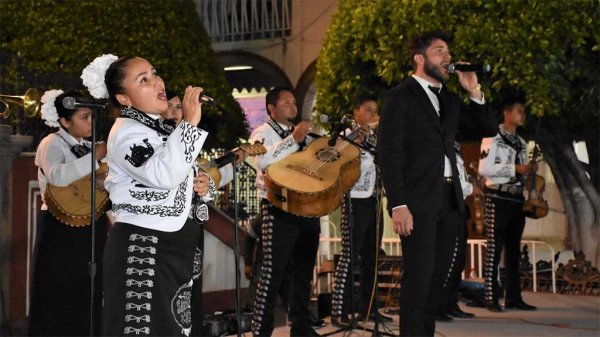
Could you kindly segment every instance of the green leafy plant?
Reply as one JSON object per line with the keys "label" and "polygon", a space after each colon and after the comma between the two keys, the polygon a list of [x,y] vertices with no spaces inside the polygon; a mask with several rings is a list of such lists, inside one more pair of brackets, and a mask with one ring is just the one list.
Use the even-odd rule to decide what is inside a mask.
{"label": "green leafy plant", "polygon": [[[454,38],[449,45],[453,59],[489,63],[493,68],[488,76],[480,76],[487,101],[500,102],[503,96],[517,92],[524,94],[527,111],[532,115],[543,119],[537,139],[554,175],[567,211],[569,226],[569,239],[575,249],[582,249],[596,266],[600,261],[599,237],[600,207],[599,184],[600,162],[600,60],[599,56],[600,20],[599,2],[595,0],[561,1],[533,0],[346,0],[339,2],[339,8],[331,23],[317,65],[317,114],[327,114],[333,122],[350,111],[353,98],[364,91],[372,91],[380,95],[410,74],[412,68],[408,53],[408,44],[415,33],[427,30],[444,30]],[[571,144],[576,140],[585,140],[590,164],[580,163]],[[530,139],[535,138],[536,118],[530,118],[526,132]],[[461,93],[454,75],[447,86]]]}

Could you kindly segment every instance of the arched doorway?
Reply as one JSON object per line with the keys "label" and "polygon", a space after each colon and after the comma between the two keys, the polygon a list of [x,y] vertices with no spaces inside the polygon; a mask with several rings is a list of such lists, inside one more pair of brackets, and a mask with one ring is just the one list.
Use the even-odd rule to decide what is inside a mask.
{"label": "arched doorway", "polygon": [[233,95],[239,103],[245,114],[249,126],[250,132],[259,125],[266,121],[267,115],[264,97],[270,88],[276,86],[284,86],[292,88],[291,83],[284,71],[276,64],[268,59],[250,52],[240,51],[224,51],[216,53],[219,60],[225,71],[225,76],[228,82],[233,88]]}

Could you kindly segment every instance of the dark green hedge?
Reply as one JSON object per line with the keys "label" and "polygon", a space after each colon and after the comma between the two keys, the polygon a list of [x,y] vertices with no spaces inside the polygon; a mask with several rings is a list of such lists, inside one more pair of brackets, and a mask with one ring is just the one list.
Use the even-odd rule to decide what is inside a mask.
{"label": "dark green hedge", "polygon": [[[205,108],[201,126],[209,131],[208,147],[234,147],[238,139],[247,135],[245,120],[240,107],[231,95],[232,88],[226,82],[223,71],[211,47],[210,41],[195,11],[195,2],[191,0],[153,1],[116,1],[112,0],[92,1],[55,1],[41,0],[13,1],[1,0],[0,8],[0,93],[21,94],[29,87],[37,87],[41,93],[50,88],[84,90],[79,77],[83,68],[97,56],[104,53],[111,53],[119,56],[136,55],[146,58],[154,65],[165,80],[169,89],[180,92],[189,84],[201,86],[220,103],[222,113],[213,108]],[[47,130],[38,118],[27,121],[19,127],[21,131],[36,135],[36,139]],[[103,116],[99,128],[103,134],[108,130],[111,120]]]}

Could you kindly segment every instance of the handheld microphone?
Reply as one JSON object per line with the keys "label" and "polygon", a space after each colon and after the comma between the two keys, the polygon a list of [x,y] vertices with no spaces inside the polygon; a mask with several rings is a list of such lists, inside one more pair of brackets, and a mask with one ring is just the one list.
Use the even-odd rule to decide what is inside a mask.
{"label": "handheld microphone", "polygon": [[449,73],[455,73],[456,70],[464,72],[481,72],[486,73],[490,71],[492,67],[488,64],[450,64],[448,68]]}
{"label": "handheld microphone", "polygon": [[100,109],[104,109],[106,106],[106,104],[95,103],[82,101],[78,101],[73,97],[68,96],[63,99],[62,103],[64,108],[72,110],[76,109],[78,107],[83,107],[95,109],[96,108]]}
{"label": "handheld microphone", "polygon": [[328,146],[333,147],[331,146],[335,146],[337,139],[342,131],[345,124],[347,120],[347,117],[348,116],[344,115],[335,129],[331,136],[331,137],[328,142]]}
{"label": "handheld microphone", "polygon": [[216,103],[216,101],[211,97],[204,94],[200,94],[200,99],[201,103],[203,103],[211,105],[215,105]]}

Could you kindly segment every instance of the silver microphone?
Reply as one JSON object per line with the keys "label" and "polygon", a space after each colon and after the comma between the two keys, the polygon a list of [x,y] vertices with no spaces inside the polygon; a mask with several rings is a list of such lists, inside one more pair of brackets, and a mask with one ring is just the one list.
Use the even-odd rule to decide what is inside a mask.
{"label": "silver microphone", "polygon": [[200,98],[201,103],[205,103],[211,105],[215,105],[216,103],[216,101],[211,97],[201,93]]}

